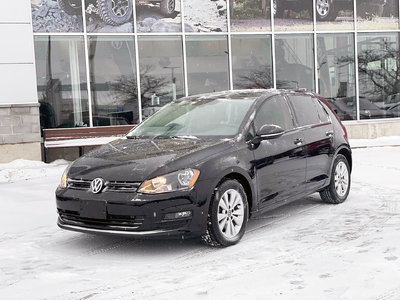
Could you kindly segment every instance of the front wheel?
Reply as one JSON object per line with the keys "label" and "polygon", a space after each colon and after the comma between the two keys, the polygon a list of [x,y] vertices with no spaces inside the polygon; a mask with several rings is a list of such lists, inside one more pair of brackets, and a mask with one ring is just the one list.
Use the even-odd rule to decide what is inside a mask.
{"label": "front wheel", "polygon": [[206,234],[202,236],[202,240],[207,244],[214,247],[226,247],[238,243],[243,236],[245,231],[248,219],[248,206],[247,197],[241,184],[235,180],[227,180],[219,184],[212,198],[209,211]]}
{"label": "front wheel", "polygon": [[125,23],[131,20],[132,13],[133,9],[132,1],[128,0],[97,0],[98,13],[101,19],[105,22],[111,25],[120,25]]}
{"label": "front wheel", "polygon": [[161,0],[160,4],[160,8],[161,12],[164,16],[170,16],[174,14],[175,10],[175,0]]}
{"label": "front wheel", "polygon": [[337,18],[338,12],[335,8],[333,2],[330,0],[317,0],[316,3],[316,17],[318,21],[333,21]]}
{"label": "front wheel", "polygon": [[332,170],[330,184],[325,189],[320,192],[321,197],[324,202],[332,204],[338,204],[343,202],[347,199],[350,189],[351,181],[349,164],[345,156],[339,154],[335,159]]}

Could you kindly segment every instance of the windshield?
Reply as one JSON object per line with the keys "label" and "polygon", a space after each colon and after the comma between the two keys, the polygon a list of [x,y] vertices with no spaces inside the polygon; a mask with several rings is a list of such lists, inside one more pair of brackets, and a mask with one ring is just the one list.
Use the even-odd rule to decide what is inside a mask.
{"label": "windshield", "polygon": [[232,99],[225,99],[221,98],[207,99],[189,98],[189,100],[184,100],[171,103],[167,105],[154,115],[141,124],[128,134],[127,138],[154,137],[183,137],[187,138],[208,137],[231,137],[236,135],[245,116],[256,98]]}

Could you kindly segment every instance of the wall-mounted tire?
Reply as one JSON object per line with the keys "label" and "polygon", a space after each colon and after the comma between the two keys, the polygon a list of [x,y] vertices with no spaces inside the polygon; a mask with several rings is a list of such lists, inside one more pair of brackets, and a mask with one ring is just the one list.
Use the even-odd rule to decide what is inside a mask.
{"label": "wall-mounted tire", "polygon": [[175,12],[175,0],[161,0],[160,4],[160,8],[161,12],[163,15],[168,17],[174,14]]}
{"label": "wall-mounted tire", "polygon": [[217,247],[225,247],[233,245],[239,242],[243,236],[246,228],[249,212],[247,197],[242,185],[238,181],[229,179],[221,182],[217,187],[212,197],[210,205],[207,223],[207,229],[206,234],[202,236],[202,240],[210,246]]}
{"label": "wall-mounted tire", "polygon": [[77,4],[81,1],[67,0],[57,0],[59,6],[61,10],[62,10],[69,15],[82,15],[82,6],[81,4]]}
{"label": "wall-mounted tire", "polygon": [[98,13],[101,19],[108,24],[113,25],[120,25],[132,20],[131,19],[133,10],[133,5],[131,0],[97,0]]}

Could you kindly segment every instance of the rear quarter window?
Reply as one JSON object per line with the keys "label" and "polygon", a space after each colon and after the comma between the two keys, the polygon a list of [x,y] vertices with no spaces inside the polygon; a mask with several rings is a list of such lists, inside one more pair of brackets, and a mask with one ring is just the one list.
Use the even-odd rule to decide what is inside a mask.
{"label": "rear quarter window", "polygon": [[320,122],[324,123],[329,122],[329,117],[328,113],[322,104],[318,99],[314,98],[313,99],[315,103],[318,114],[320,121]]}

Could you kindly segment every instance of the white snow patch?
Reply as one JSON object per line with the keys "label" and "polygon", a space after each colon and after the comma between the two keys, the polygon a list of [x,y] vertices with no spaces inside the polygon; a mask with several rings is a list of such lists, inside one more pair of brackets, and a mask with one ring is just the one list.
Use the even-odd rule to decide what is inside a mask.
{"label": "white snow patch", "polygon": [[8,163],[0,163],[0,183],[14,182],[16,181],[25,180],[42,177],[61,176],[62,171],[66,168],[69,162],[65,160],[57,160],[49,164],[39,161],[34,161],[22,159],[18,159]]}

